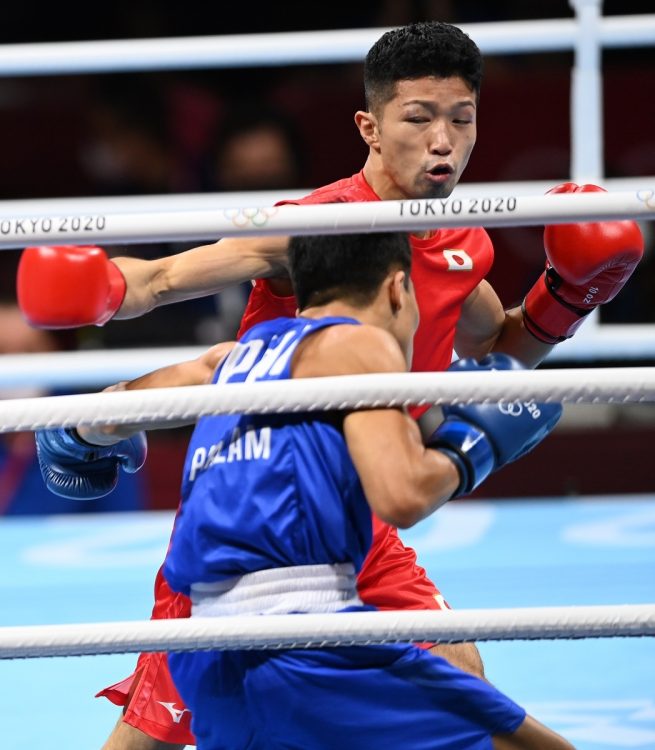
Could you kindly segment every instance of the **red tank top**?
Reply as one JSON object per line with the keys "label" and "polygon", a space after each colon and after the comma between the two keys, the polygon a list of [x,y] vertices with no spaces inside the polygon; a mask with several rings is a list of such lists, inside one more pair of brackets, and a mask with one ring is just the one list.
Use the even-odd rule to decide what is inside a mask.
{"label": "red tank top", "polygon": [[[456,327],[463,302],[488,273],[493,262],[493,245],[484,228],[436,229],[427,240],[411,236],[412,254],[412,276],[420,312],[420,323],[414,340],[413,371],[443,371],[451,362]],[[279,296],[274,293],[268,280],[259,278],[255,283],[242,319],[239,336],[255,324],[279,316],[294,316],[297,308],[294,296]],[[282,201],[277,205],[375,201],[380,200],[368,184],[361,172],[318,189],[305,197],[294,201]]]}

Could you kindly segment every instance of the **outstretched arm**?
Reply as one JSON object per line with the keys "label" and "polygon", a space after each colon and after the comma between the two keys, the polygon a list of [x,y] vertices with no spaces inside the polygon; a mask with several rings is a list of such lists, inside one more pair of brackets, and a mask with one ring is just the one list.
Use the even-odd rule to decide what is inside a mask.
{"label": "outstretched arm", "polygon": [[286,275],[286,265],[288,238],[283,237],[225,238],[215,243],[199,247],[174,255],[150,261],[128,257],[114,258],[114,262],[126,280],[126,293],[122,303],[115,315],[116,319],[137,317],[159,306],[216,293],[229,286],[258,278]]}
{"label": "outstretched arm", "polygon": [[[236,343],[232,341],[217,344],[195,359],[161,368],[133,380],[116,384],[105,389],[105,392],[121,390],[132,390],[209,384],[216,368],[229,353]],[[143,430],[162,429],[184,426],[193,423],[194,420],[181,420],[174,422],[160,422],[96,426],[80,426],[76,429],[79,436],[88,443],[101,446],[112,445]]]}
{"label": "outstretched arm", "polygon": [[[39,466],[46,486],[55,494],[71,499],[84,500],[102,497],[112,491],[118,482],[119,468],[128,473],[137,472],[144,464],[147,452],[147,444],[144,429],[166,428],[188,424],[189,420],[177,422],[128,424],[116,426],[82,427],[75,429],[60,428],[36,431],[35,436]],[[208,382],[216,366],[232,347],[232,342],[217,345],[196,360],[163,368],[128,383],[121,383],[107,390],[129,390],[142,388],[167,387],[202,384]]]}
{"label": "outstretched arm", "polygon": [[101,325],[113,318],[121,319],[137,317],[161,305],[214,294],[228,286],[256,278],[286,275],[287,238],[283,237],[263,238],[228,238],[170,256],[150,261],[125,256],[110,261],[102,248],[65,246],[27,248],[22,254],[18,270],[17,283],[18,302],[25,318],[32,326],[46,328],[70,328],[93,324]]}

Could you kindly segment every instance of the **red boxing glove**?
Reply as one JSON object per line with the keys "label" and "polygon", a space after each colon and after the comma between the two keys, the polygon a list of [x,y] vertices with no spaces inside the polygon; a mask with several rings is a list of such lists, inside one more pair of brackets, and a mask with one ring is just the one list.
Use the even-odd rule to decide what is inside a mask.
{"label": "red boxing glove", "polygon": [[43,328],[70,328],[93,324],[102,325],[112,318],[122,304],[126,291],[126,282],[118,267],[108,259],[103,249],[97,247],[55,246],[27,247],[22,254],[17,272],[17,295],[19,305],[27,321],[33,326]]}
{"label": "red boxing glove", "polygon": [[[546,226],[544,232],[544,243],[547,259],[546,270],[525,297],[522,307],[525,327],[536,338],[548,344],[554,344],[571,337],[587,316],[597,305],[607,302],[615,297],[631,275],[643,255],[644,245],[640,229],[633,220]],[[564,182],[547,193],[606,192],[603,188],[593,185],[579,185]]]}

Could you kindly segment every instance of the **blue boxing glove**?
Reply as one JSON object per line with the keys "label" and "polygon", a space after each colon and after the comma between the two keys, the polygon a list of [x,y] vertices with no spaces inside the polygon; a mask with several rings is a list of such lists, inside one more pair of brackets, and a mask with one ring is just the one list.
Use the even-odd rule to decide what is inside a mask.
{"label": "blue boxing glove", "polygon": [[[455,462],[461,477],[460,485],[453,497],[471,493],[494,471],[528,453],[552,431],[561,416],[562,405],[515,400],[487,404],[451,405],[443,407],[444,420],[428,440],[427,445],[446,454]],[[449,366],[450,371],[526,370],[520,362],[508,355],[493,353],[478,361],[472,358],[457,360]]]}
{"label": "blue boxing glove", "polygon": [[75,429],[60,428],[52,430],[42,430],[35,433],[38,460],[42,476],[48,489],[55,494],[70,499],[87,500],[100,498],[111,492],[117,484],[119,465],[126,473],[134,473],[143,466],[147,453],[146,433],[140,432],[113,445],[99,446],[87,443],[80,437]]}

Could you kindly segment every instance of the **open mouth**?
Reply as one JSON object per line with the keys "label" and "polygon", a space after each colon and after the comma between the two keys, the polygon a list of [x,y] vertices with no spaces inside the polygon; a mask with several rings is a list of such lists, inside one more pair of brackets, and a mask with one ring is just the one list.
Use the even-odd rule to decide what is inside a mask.
{"label": "open mouth", "polygon": [[453,173],[453,169],[448,165],[437,165],[428,171],[430,175],[435,176],[445,176],[449,175]]}

